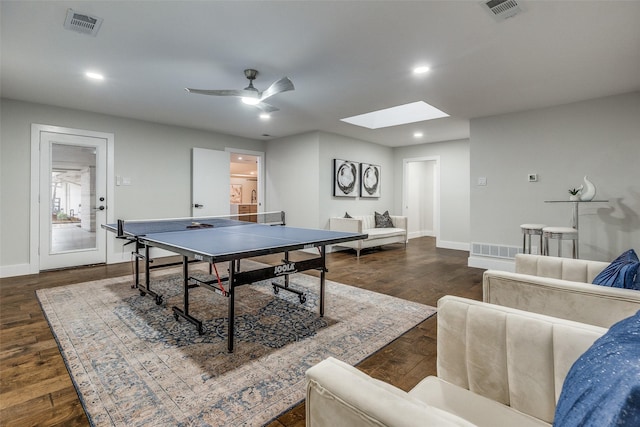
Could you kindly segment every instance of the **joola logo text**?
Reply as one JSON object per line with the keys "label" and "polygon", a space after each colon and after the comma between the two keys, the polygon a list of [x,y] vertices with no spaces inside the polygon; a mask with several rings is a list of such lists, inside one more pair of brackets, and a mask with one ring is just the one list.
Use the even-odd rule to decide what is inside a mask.
{"label": "joola logo text", "polygon": [[274,275],[278,276],[279,275],[290,274],[295,272],[296,270],[295,262],[291,262],[286,264],[280,265],[274,267]]}

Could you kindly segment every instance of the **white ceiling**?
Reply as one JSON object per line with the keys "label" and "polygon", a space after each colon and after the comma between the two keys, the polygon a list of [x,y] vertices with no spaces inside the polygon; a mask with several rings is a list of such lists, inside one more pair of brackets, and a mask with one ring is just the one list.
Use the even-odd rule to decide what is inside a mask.
{"label": "white ceiling", "polygon": [[[1,1],[1,97],[214,131],[255,139],[277,138],[318,129],[391,146],[469,138],[469,119],[568,103],[587,99],[640,90],[640,1],[542,1],[518,0],[525,12],[499,23],[476,1],[44,1]],[[258,119],[258,110],[232,98],[187,94],[183,88],[240,89],[248,85],[242,71],[247,67],[260,70],[255,85],[260,91],[282,76],[290,77],[297,90],[272,97],[268,102],[280,109],[267,123]],[[341,122],[342,118],[423,99],[452,117],[378,130],[365,129]],[[62,28],[68,8],[105,19],[96,38]],[[102,83],[88,81],[82,74],[89,69],[101,72],[107,77]],[[428,74],[415,77],[410,70],[421,63],[432,67]],[[425,133],[420,141],[412,136],[417,129]]]}

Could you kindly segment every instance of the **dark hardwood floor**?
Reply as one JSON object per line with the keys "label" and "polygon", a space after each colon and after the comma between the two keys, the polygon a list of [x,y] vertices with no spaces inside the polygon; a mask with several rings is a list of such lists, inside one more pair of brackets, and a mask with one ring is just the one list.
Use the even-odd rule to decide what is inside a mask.
{"label": "dark hardwood floor", "polygon": [[[87,426],[88,422],[54,339],[35,295],[37,289],[131,274],[131,264],[123,263],[48,272],[34,275],[0,279],[0,426]],[[475,299],[482,299],[482,270],[467,267],[468,252],[435,248],[435,239],[427,237],[411,239],[406,249],[399,244],[364,251],[358,261],[353,251],[335,252],[327,256],[328,268],[327,279],[434,306],[440,297],[449,294]],[[359,368],[370,375],[390,383],[404,390],[409,390],[423,378],[436,373],[436,316],[423,322],[359,364]],[[305,425],[304,402],[272,422],[269,427],[299,427]],[[279,255],[260,257],[256,260],[273,263],[280,259]]]}

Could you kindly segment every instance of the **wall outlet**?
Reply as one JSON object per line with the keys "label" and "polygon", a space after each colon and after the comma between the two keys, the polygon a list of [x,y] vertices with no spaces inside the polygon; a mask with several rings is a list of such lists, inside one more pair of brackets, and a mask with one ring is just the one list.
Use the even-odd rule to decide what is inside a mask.
{"label": "wall outlet", "polygon": [[538,180],[538,175],[535,173],[531,173],[529,174],[528,175],[528,182],[537,182]]}
{"label": "wall outlet", "polygon": [[485,177],[478,177],[477,181],[477,185],[480,186],[486,186],[487,184],[487,178]]}

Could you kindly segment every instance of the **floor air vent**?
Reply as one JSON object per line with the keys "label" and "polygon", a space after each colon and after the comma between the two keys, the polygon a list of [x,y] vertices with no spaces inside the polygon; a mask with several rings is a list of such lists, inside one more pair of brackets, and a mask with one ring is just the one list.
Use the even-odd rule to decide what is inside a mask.
{"label": "floor air vent", "polygon": [[97,17],[79,13],[71,9],[68,9],[64,25],[64,28],[73,31],[93,36],[95,37],[104,19]]}
{"label": "floor air vent", "polygon": [[514,16],[522,11],[520,5],[514,0],[491,0],[487,1],[484,1],[481,3],[485,9],[489,11],[489,12],[496,20],[500,21]]}
{"label": "floor air vent", "polygon": [[471,251],[471,255],[491,257],[509,259],[514,259],[516,254],[522,252],[522,248],[518,247],[501,245],[490,244],[476,243],[472,243]]}

